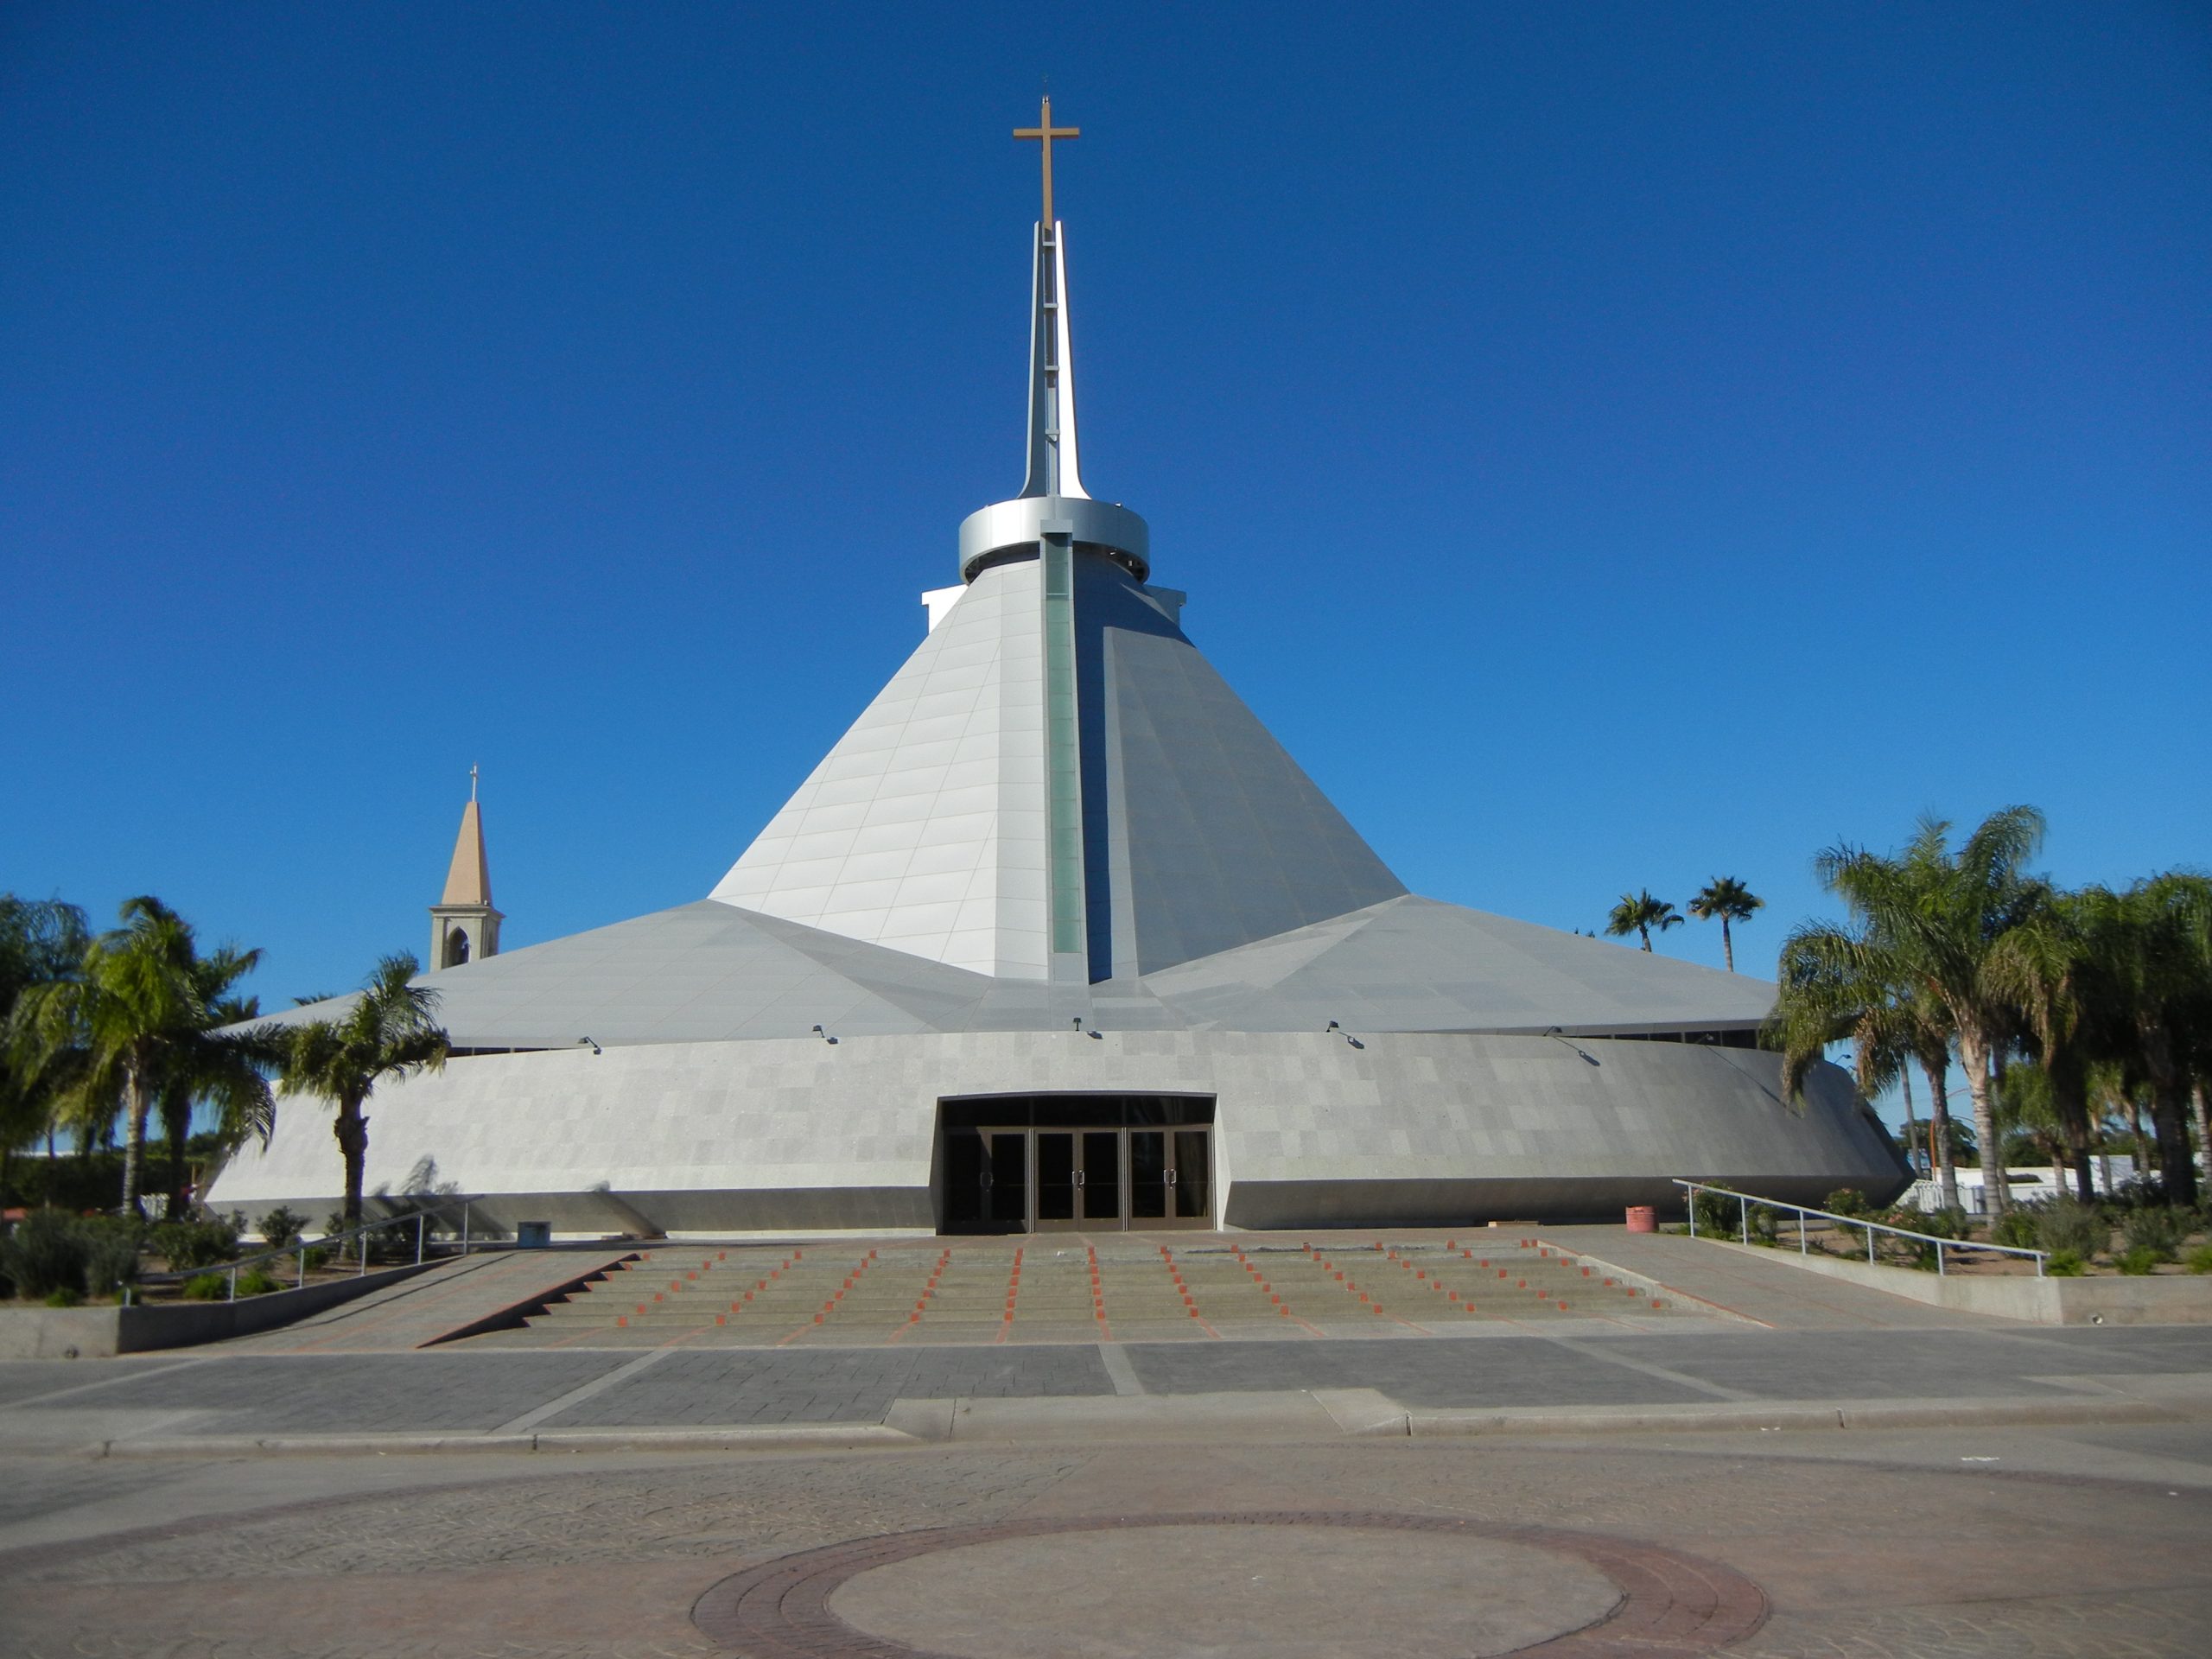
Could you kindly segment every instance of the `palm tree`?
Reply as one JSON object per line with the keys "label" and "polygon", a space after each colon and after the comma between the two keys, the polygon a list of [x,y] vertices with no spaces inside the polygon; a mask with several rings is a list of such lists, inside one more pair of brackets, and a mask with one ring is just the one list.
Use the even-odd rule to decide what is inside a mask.
{"label": "palm tree", "polygon": [[1683,925],[1683,918],[1670,903],[1655,899],[1646,889],[1633,894],[1624,893],[1609,914],[1607,934],[1624,938],[1632,932],[1641,937],[1643,950],[1649,954],[1652,950],[1650,933],[1655,930],[1662,931]]}
{"label": "palm tree", "polygon": [[347,1229],[359,1224],[368,1122],[361,1109],[379,1081],[442,1069],[451,1047],[447,1033],[435,1022],[438,992],[411,983],[420,970],[415,957],[404,953],[382,958],[349,1007],[336,1020],[311,1021],[291,1028],[283,1075],[287,1092],[320,1096],[338,1108],[333,1128],[345,1162],[344,1218]]}
{"label": "palm tree", "polygon": [[1785,941],[1778,962],[1779,993],[1765,1033],[1768,1046],[1783,1052],[1783,1095],[1794,1103],[1801,1099],[1803,1079],[1833,1042],[1851,1043],[1857,1087],[1869,1099],[1906,1077],[1907,1065],[1918,1064],[1930,1089],[1927,1139],[1943,1206],[1955,1209],[1959,1200],[1948,1087],[1952,1035],[1946,1010],[1861,931],[1809,923],[1796,928]]}
{"label": "palm tree", "polygon": [[250,955],[226,947],[196,963],[194,970],[213,1022],[228,1032],[231,1040],[221,1045],[200,1045],[179,1055],[164,1082],[158,1105],[167,1153],[167,1211],[170,1219],[181,1219],[185,1211],[186,1144],[195,1105],[213,1108],[216,1132],[226,1154],[253,1135],[265,1144],[274,1127],[274,1101],[266,1074],[283,1063],[289,1040],[276,1027],[254,1024],[259,1013],[257,999],[232,995],[236,982],[251,969]]}
{"label": "palm tree", "polygon": [[2006,975],[1992,968],[1999,941],[2019,930],[2047,925],[2046,887],[2027,877],[2021,867],[2041,846],[2045,827],[2042,813],[2031,806],[2012,806],[1993,812],[1954,850],[1948,844],[1948,822],[1925,817],[1903,854],[1889,857],[1843,843],[1822,852],[1815,864],[1824,885],[1842,898],[1859,927],[1859,941],[1891,972],[1916,985],[1944,1010],[1971,1097],[1986,1198],[1993,1218],[2010,1207],[1994,1118],[1992,1069],[2001,1043],[2018,1022]]}
{"label": "palm tree", "polygon": [[2171,873],[2136,883],[2120,893],[2094,886],[2078,895],[2088,958],[2108,981],[2113,1006],[2126,1012],[2126,1040],[2115,1058],[2148,1085],[2164,1194],[2172,1205],[2193,1205],[2198,1190],[2188,1126],[2196,1060],[2204,1051],[2212,1021],[2212,880],[2191,874]]}
{"label": "palm tree", "polygon": [[67,980],[81,967],[89,936],[83,911],[58,900],[28,900],[11,893],[0,893],[0,1182],[4,1180],[10,1155],[54,1128],[60,1094],[68,1081],[66,1066],[44,1063],[29,1032],[29,991]]}
{"label": "palm tree", "polygon": [[1765,903],[1737,878],[1715,877],[1687,904],[1688,914],[1700,920],[1719,919],[1723,931],[1724,953],[1727,971],[1733,973],[1732,922],[1747,922]]}
{"label": "palm tree", "polygon": [[[207,995],[207,974],[192,927],[157,899],[143,895],[126,900],[119,911],[123,926],[92,940],[73,977],[36,988],[24,997],[26,1050],[44,1064],[67,1063],[73,1068],[64,1101],[87,1135],[112,1120],[119,1103],[125,1120],[122,1209],[138,1214],[148,1120],[164,1091],[178,1080],[225,1074],[245,1094],[268,1098],[268,1084],[252,1067],[253,1058],[267,1052],[267,1033],[225,1031],[228,1010]],[[225,948],[217,957],[232,981],[257,965],[260,953]]]}

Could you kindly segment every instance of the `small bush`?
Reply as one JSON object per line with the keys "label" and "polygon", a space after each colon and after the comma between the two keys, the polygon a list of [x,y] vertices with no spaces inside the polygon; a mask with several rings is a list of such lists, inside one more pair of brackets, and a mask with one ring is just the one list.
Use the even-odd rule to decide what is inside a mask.
{"label": "small bush", "polygon": [[87,1240],[73,1218],[54,1209],[43,1208],[32,1211],[15,1229],[6,1242],[7,1271],[20,1296],[42,1299],[59,1290],[80,1291],[84,1283]]}
{"label": "small bush", "polygon": [[1829,1193],[1820,1207],[1835,1215],[1852,1217],[1860,1217],[1868,1214],[1871,1206],[1865,1194],[1855,1188],[1843,1188]]}
{"label": "small bush", "polygon": [[2083,1275],[2086,1269],[2085,1259],[2077,1252],[2071,1249],[2059,1249],[2052,1253],[2045,1262],[2046,1275],[2056,1277],[2075,1277]]}
{"label": "small bush", "polygon": [[1707,1192],[1696,1194],[1693,1207],[1698,1235],[1722,1237],[1740,1237],[1742,1224],[1742,1208],[1736,1198],[1725,1192]]}
{"label": "small bush", "polygon": [[311,1247],[304,1252],[304,1264],[307,1270],[311,1273],[321,1270],[329,1265],[334,1254],[330,1249],[322,1247]]}
{"label": "small bush", "polygon": [[2115,1265],[2120,1274],[2132,1276],[2142,1276],[2153,1274],[2160,1258],[2155,1250],[2146,1246],[2138,1246],[2123,1250],[2115,1259]]}
{"label": "small bush", "polygon": [[1893,1211],[1885,1218],[1892,1225],[1947,1240],[1963,1240],[1969,1236],[1970,1226],[1967,1216],[1962,1209],[1953,1207],[1923,1212],[1908,1208]]}
{"label": "small bush", "polygon": [[266,1294],[282,1288],[281,1281],[257,1264],[239,1274],[237,1285],[238,1294],[242,1297]]}
{"label": "small bush", "polygon": [[2190,1230],[2192,1215],[2167,1207],[2143,1207],[2130,1211],[2122,1218],[2120,1230],[2123,1243],[2128,1252],[2148,1251],[2156,1262],[2174,1261]]}
{"label": "small bush", "polygon": [[2085,1263],[2107,1247],[2110,1232],[2101,1214],[2072,1198],[2059,1198],[2035,1206],[2037,1247],[2053,1252],[2070,1252]]}
{"label": "small bush", "polygon": [[1994,1243],[2020,1249],[2037,1248],[2038,1236],[2037,1217],[2033,1206],[2021,1205],[2008,1211],[1993,1224],[1990,1230],[1990,1241]]}
{"label": "small bush", "polygon": [[1752,1205],[1749,1212],[1750,1243],[1771,1247],[1778,1243],[1778,1213],[1764,1206]]}
{"label": "small bush", "polygon": [[227,1300],[229,1293],[227,1274],[204,1272],[190,1279],[184,1284],[183,1294],[188,1299],[204,1301]]}
{"label": "small bush", "polygon": [[59,1286],[47,1293],[43,1299],[44,1306],[53,1308],[66,1308],[78,1306],[82,1300],[81,1294],[73,1287]]}
{"label": "small bush", "polygon": [[141,1225],[130,1219],[86,1218],[76,1224],[83,1249],[82,1283],[87,1294],[106,1297],[124,1286],[137,1283],[140,1271]]}
{"label": "small bush", "polygon": [[267,1212],[261,1217],[258,1231],[264,1243],[270,1249],[281,1249],[296,1242],[303,1235],[308,1217],[281,1205]]}
{"label": "small bush", "polygon": [[240,1227],[236,1217],[226,1220],[211,1217],[161,1224],[153,1230],[151,1245],[167,1262],[172,1270],[183,1272],[226,1262],[236,1256]]}

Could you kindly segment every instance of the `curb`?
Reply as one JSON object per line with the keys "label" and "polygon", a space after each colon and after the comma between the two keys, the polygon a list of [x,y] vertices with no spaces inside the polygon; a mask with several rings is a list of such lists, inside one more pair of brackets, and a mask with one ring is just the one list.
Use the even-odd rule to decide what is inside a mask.
{"label": "curb", "polygon": [[534,1434],[391,1434],[267,1437],[238,1436],[177,1436],[104,1441],[82,1448],[84,1454],[97,1459],[223,1458],[302,1455],[332,1456],[442,1453],[523,1454],[560,1452],[849,1450],[873,1446],[912,1446],[923,1444],[917,1437],[879,1423],[711,1428],[570,1430]]}
{"label": "curb", "polygon": [[[101,1441],[79,1449],[94,1459],[225,1458],[282,1456],[836,1451],[912,1448],[948,1441],[1050,1444],[1139,1434],[1169,1440],[1217,1437],[1225,1427],[1223,1414],[1177,1411],[1172,1396],[1149,1396],[1154,1410],[1132,1413],[1125,1401],[1105,1411],[1085,1411],[1083,1402],[1060,1399],[1051,1414],[992,1424],[985,1433],[962,1435],[941,1422],[952,1402],[896,1402],[887,1422],[713,1427],[575,1429],[523,1434],[394,1433],[345,1435],[160,1437]],[[1384,1439],[1740,1432],[1869,1431],[1920,1428],[2166,1424],[2199,1421],[2190,1412],[2148,1401],[2110,1398],[1994,1400],[1976,1403],[1931,1400],[1693,1405],[1635,1408],[1589,1407],[1409,1409],[1368,1389],[1244,1397],[1247,1427],[1309,1439],[1317,1403],[1344,1439]]]}

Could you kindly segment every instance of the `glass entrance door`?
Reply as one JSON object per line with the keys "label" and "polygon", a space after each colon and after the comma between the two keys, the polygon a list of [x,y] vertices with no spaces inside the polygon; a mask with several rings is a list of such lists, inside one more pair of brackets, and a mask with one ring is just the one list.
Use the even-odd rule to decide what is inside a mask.
{"label": "glass entrance door", "polygon": [[1128,1131],[1129,1176],[1129,1226],[1141,1230],[1179,1227],[1205,1227],[1211,1224],[1210,1132],[1207,1128],[1134,1128]]}
{"label": "glass entrance door", "polygon": [[1071,1131],[1041,1130],[1033,1132],[1036,1173],[1035,1231],[1075,1230],[1082,1224],[1078,1212],[1082,1179],[1077,1135]]}
{"label": "glass entrance door", "polygon": [[984,1233],[1203,1228],[1212,1223],[1210,1098],[1062,1095],[943,1102],[945,1120],[941,1144],[944,1226],[948,1231]]}

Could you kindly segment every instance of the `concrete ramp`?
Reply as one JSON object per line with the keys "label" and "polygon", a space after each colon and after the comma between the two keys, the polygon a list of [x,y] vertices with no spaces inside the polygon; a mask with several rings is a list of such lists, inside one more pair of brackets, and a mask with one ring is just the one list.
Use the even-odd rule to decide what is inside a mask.
{"label": "concrete ramp", "polygon": [[1621,1225],[1546,1226],[1539,1230],[1544,1242],[1592,1262],[1602,1262],[1666,1287],[1694,1309],[1700,1303],[1777,1330],[1812,1330],[2009,1327],[2018,1322],[1942,1308],[1802,1270],[1783,1251],[1758,1254],[1724,1249],[1683,1235],[1630,1233]]}
{"label": "concrete ramp", "polygon": [[301,1354],[396,1351],[425,1347],[513,1322],[637,1254],[628,1247],[608,1247],[589,1249],[519,1250],[479,1253],[438,1266],[384,1289],[277,1330],[216,1344],[224,1352]]}

